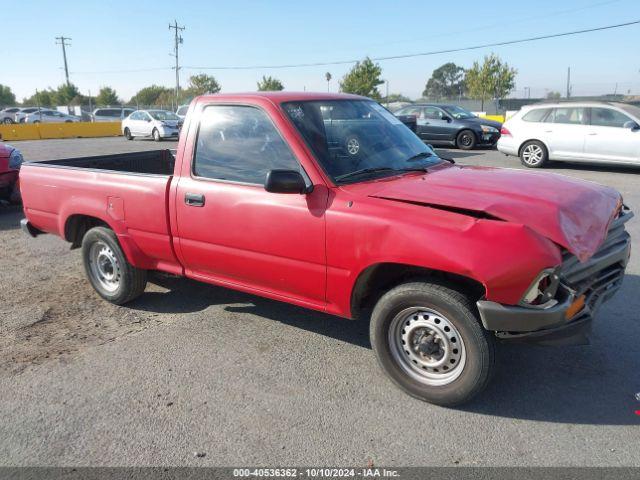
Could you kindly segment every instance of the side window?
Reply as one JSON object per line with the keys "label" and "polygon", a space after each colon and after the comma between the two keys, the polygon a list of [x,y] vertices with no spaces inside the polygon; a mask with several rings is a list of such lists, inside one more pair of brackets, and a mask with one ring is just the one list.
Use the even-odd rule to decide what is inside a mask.
{"label": "side window", "polygon": [[424,110],[424,115],[426,119],[430,119],[439,120],[444,116],[444,112],[438,108],[434,107],[425,107]]}
{"label": "side window", "polygon": [[579,125],[583,124],[585,108],[565,107],[561,108],[555,108],[553,114],[552,118],[553,123],[566,124],[570,124]]}
{"label": "side window", "polygon": [[263,185],[268,171],[272,169],[281,169],[300,170],[299,164],[265,112],[255,107],[243,106],[209,106],[203,111],[198,135],[193,168],[194,175],[207,178]]}
{"label": "side window", "polygon": [[523,121],[532,122],[542,122],[549,113],[551,109],[545,108],[537,108],[532,110],[525,114],[522,118]]}
{"label": "side window", "polygon": [[422,117],[422,110],[424,110],[420,107],[406,107],[395,113],[397,114],[395,115],[414,115],[418,117]]}
{"label": "side window", "polygon": [[631,119],[625,115],[615,110],[606,108],[591,108],[591,125],[623,128],[624,124],[629,121],[631,121]]}

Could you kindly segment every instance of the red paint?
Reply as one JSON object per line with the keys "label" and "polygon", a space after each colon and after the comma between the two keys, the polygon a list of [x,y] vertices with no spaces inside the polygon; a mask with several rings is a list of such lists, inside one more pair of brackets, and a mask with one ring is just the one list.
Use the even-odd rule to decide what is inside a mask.
{"label": "red paint", "polygon": [[[280,102],[307,99],[350,98],[344,95],[281,92],[204,96],[193,101],[181,134],[173,177],[132,175],[77,169],[40,168],[25,164],[21,174],[25,214],[34,227],[62,236],[70,215],[81,214],[97,217],[109,224],[117,234],[130,263],[142,268],[163,270],[340,315],[350,318],[352,293],[357,279],[367,268],[382,263],[398,263],[449,272],[472,278],[485,285],[487,299],[515,305],[538,272],[561,263],[560,245],[586,260],[600,244],[621,198],[613,189],[557,175],[478,167],[436,166],[427,174],[412,174],[340,187],[333,185],[316,163],[306,145],[281,111]],[[191,161],[201,107],[215,103],[239,103],[257,106],[267,112],[315,185],[311,195],[268,194],[262,187],[202,180],[191,177]],[[205,194],[206,202],[203,208],[186,207],[183,200],[185,192]],[[480,218],[437,208],[437,205],[487,213],[490,218]]]}

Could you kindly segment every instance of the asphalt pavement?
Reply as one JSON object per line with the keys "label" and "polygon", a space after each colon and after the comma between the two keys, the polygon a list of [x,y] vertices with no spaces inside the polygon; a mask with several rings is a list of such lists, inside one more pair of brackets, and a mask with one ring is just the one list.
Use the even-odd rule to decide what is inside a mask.
{"label": "asphalt pavement", "polygon": [[[144,296],[129,305],[117,308],[98,299],[84,279],[79,252],[54,236],[27,239],[17,227],[22,212],[15,208],[0,210],[0,335],[4,340],[0,355],[0,465],[33,465],[346,466],[386,465],[393,466],[640,466],[640,402],[633,396],[640,391],[640,194],[640,169],[558,164],[547,170],[617,187],[637,216],[627,225],[632,234],[634,252],[622,290],[600,310],[590,346],[559,348],[510,345],[499,347],[498,370],[488,391],[460,410],[442,408],[415,400],[395,388],[378,367],[368,341],[368,325],[188,280],[156,276]],[[14,142],[29,160],[175,147],[175,142],[127,141],[121,138]],[[494,150],[466,152],[448,149],[440,152],[462,164],[521,168],[517,159],[505,157]]]}

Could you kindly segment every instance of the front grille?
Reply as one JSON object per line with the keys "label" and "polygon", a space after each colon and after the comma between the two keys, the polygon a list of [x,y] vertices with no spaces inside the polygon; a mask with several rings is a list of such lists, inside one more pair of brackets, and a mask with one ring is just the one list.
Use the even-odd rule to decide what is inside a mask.
{"label": "front grille", "polygon": [[621,286],[629,256],[630,244],[630,236],[623,225],[634,215],[624,206],[612,223],[604,242],[591,258],[585,262],[580,262],[573,254],[565,254],[560,271],[561,283],[573,290],[576,297],[585,295],[585,302],[589,312],[594,313],[601,303],[609,299]]}

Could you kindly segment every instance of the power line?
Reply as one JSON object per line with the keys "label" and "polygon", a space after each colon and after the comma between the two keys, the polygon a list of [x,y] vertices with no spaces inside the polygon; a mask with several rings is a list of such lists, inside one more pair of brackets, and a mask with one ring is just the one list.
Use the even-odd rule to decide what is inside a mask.
{"label": "power line", "polygon": [[[442,54],[481,49],[490,47],[510,45],[547,39],[569,36],[624,27],[632,25],[639,24],[640,20],[636,20],[630,22],[593,28],[540,36],[530,37],[521,39],[490,43],[472,46],[416,53],[370,58],[374,61],[380,61],[401,59]],[[212,67],[202,66],[184,66],[185,69],[200,70],[243,70],[266,69],[277,69],[294,68],[351,64],[358,62],[359,59],[324,62],[320,62],[296,64],[270,65],[230,66],[217,66]]]}
{"label": "power line", "polygon": [[[625,27],[633,25],[640,24],[640,20],[636,20],[629,22],[623,23],[567,32],[531,37],[521,39],[490,43],[465,47],[391,56],[373,57],[372,60],[377,61],[400,59],[466,51],[498,46],[504,46],[541,40],[582,34]],[[351,64],[358,62],[360,59],[295,64],[273,65],[228,66],[183,66],[179,69],[200,70],[243,70],[266,69],[295,68],[336,65]],[[93,71],[88,71],[72,72],[75,74],[98,74],[121,73],[132,73],[156,71],[171,70],[176,67],[153,67],[151,68]]]}
{"label": "power line", "polygon": [[66,81],[66,85],[70,85],[68,66],[66,52],[66,47],[72,45],[65,42],[72,39],[68,37],[60,36],[61,37],[55,37],[56,41],[57,40],[56,44],[60,44],[62,47],[64,66]]}

